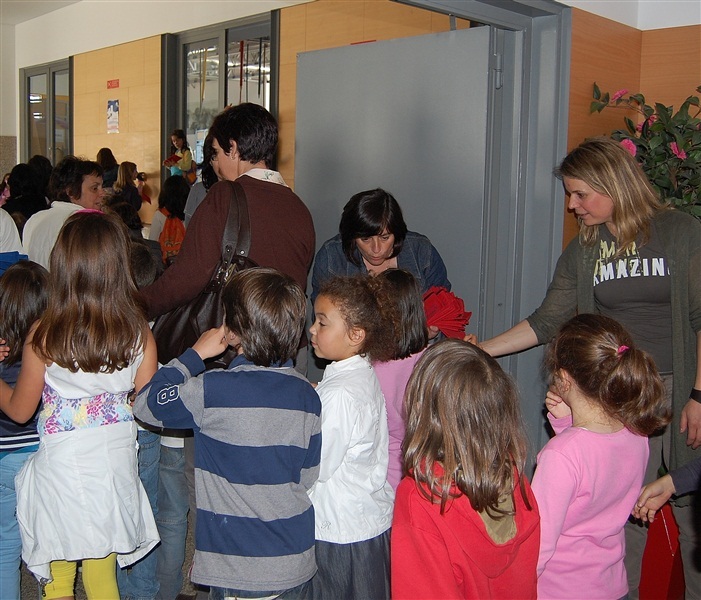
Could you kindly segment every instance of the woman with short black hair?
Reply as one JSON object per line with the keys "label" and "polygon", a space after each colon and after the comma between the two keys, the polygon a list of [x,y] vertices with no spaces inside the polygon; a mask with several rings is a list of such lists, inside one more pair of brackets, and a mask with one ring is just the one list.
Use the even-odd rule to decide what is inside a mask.
{"label": "woman with short black hair", "polygon": [[316,297],[322,283],[333,276],[366,273],[376,274],[391,268],[403,269],[413,274],[418,281],[423,293],[433,286],[451,288],[444,263],[439,253],[426,236],[408,230],[399,205],[395,198],[385,190],[378,188],[355,194],[344,207],[339,227],[339,234],[324,243],[316,255],[312,279],[312,302]]}

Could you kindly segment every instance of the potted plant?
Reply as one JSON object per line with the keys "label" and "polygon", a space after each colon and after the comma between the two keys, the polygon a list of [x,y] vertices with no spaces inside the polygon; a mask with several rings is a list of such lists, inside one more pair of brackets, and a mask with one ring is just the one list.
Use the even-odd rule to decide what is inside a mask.
{"label": "potted plant", "polygon": [[[628,117],[624,117],[625,129],[613,131],[611,137],[621,142],[636,158],[663,200],[701,219],[701,102],[698,96],[689,96],[675,113],[672,106],[666,106],[660,103],[649,105],[642,94],[629,94],[627,89],[620,90],[611,95],[607,92],[602,92],[594,82],[593,100],[590,106],[591,113],[610,108],[633,110],[640,115],[637,123]],[[701,85],[695,91],[701,94]]]}

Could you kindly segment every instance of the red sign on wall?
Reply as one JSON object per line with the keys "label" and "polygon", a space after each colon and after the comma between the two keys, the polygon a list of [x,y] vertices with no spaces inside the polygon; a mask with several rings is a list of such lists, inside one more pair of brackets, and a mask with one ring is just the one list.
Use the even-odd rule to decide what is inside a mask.
{"label": "red sign on wall", "polygon": [[119,88],[119,79],[114,79],[112,80],[108,80],[107,83],[107,89],[114,89]]}

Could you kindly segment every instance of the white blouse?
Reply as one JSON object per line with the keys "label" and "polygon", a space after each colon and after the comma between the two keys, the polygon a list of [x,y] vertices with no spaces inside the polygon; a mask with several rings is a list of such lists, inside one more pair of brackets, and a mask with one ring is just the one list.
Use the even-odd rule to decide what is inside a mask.
{"label": "white blouse", "polygon": [[331,363],[326,369],[322,380],[316,388],[322,403],[321,421],[322,445],[319,479],[309,492],[315,511],[317,540],[345,544],[367,540],[382,534],[391,527],[394,496],[393,489],[387,481],[388,455],[388,430],[386,409],[379,383],[369,360],[358,355],[344,360]]}

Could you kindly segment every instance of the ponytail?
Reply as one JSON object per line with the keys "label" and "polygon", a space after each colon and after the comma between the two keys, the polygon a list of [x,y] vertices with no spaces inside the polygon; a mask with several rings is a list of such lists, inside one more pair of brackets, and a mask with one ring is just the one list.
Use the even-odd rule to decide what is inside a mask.
{"label": "ponytail", "polygon": [[547,352],[545,365],[552,378],[560,368],[568,372],[582,392],[600,405],[607,415],[621,422],[626,428],[640,435],[650,435],[662,428],[671,420],[671,409],[665,402],[664,386],[653,360],[647,353],[636,348],[629,334],[617,321],[601,315],[580,314],[563,325]]}
{"label": "ponytail", "polygon": [[645,352],[636,348],[629,348],[623,352],[619,353],[612,369],[602,383],[600,391],[600,400],[607,413],[623,423],[630,430],[640,435],[650,435],[662,428],[669,422],[671,416],[669,407],[663,402],[664,394],[664,385],[650,356]]}

